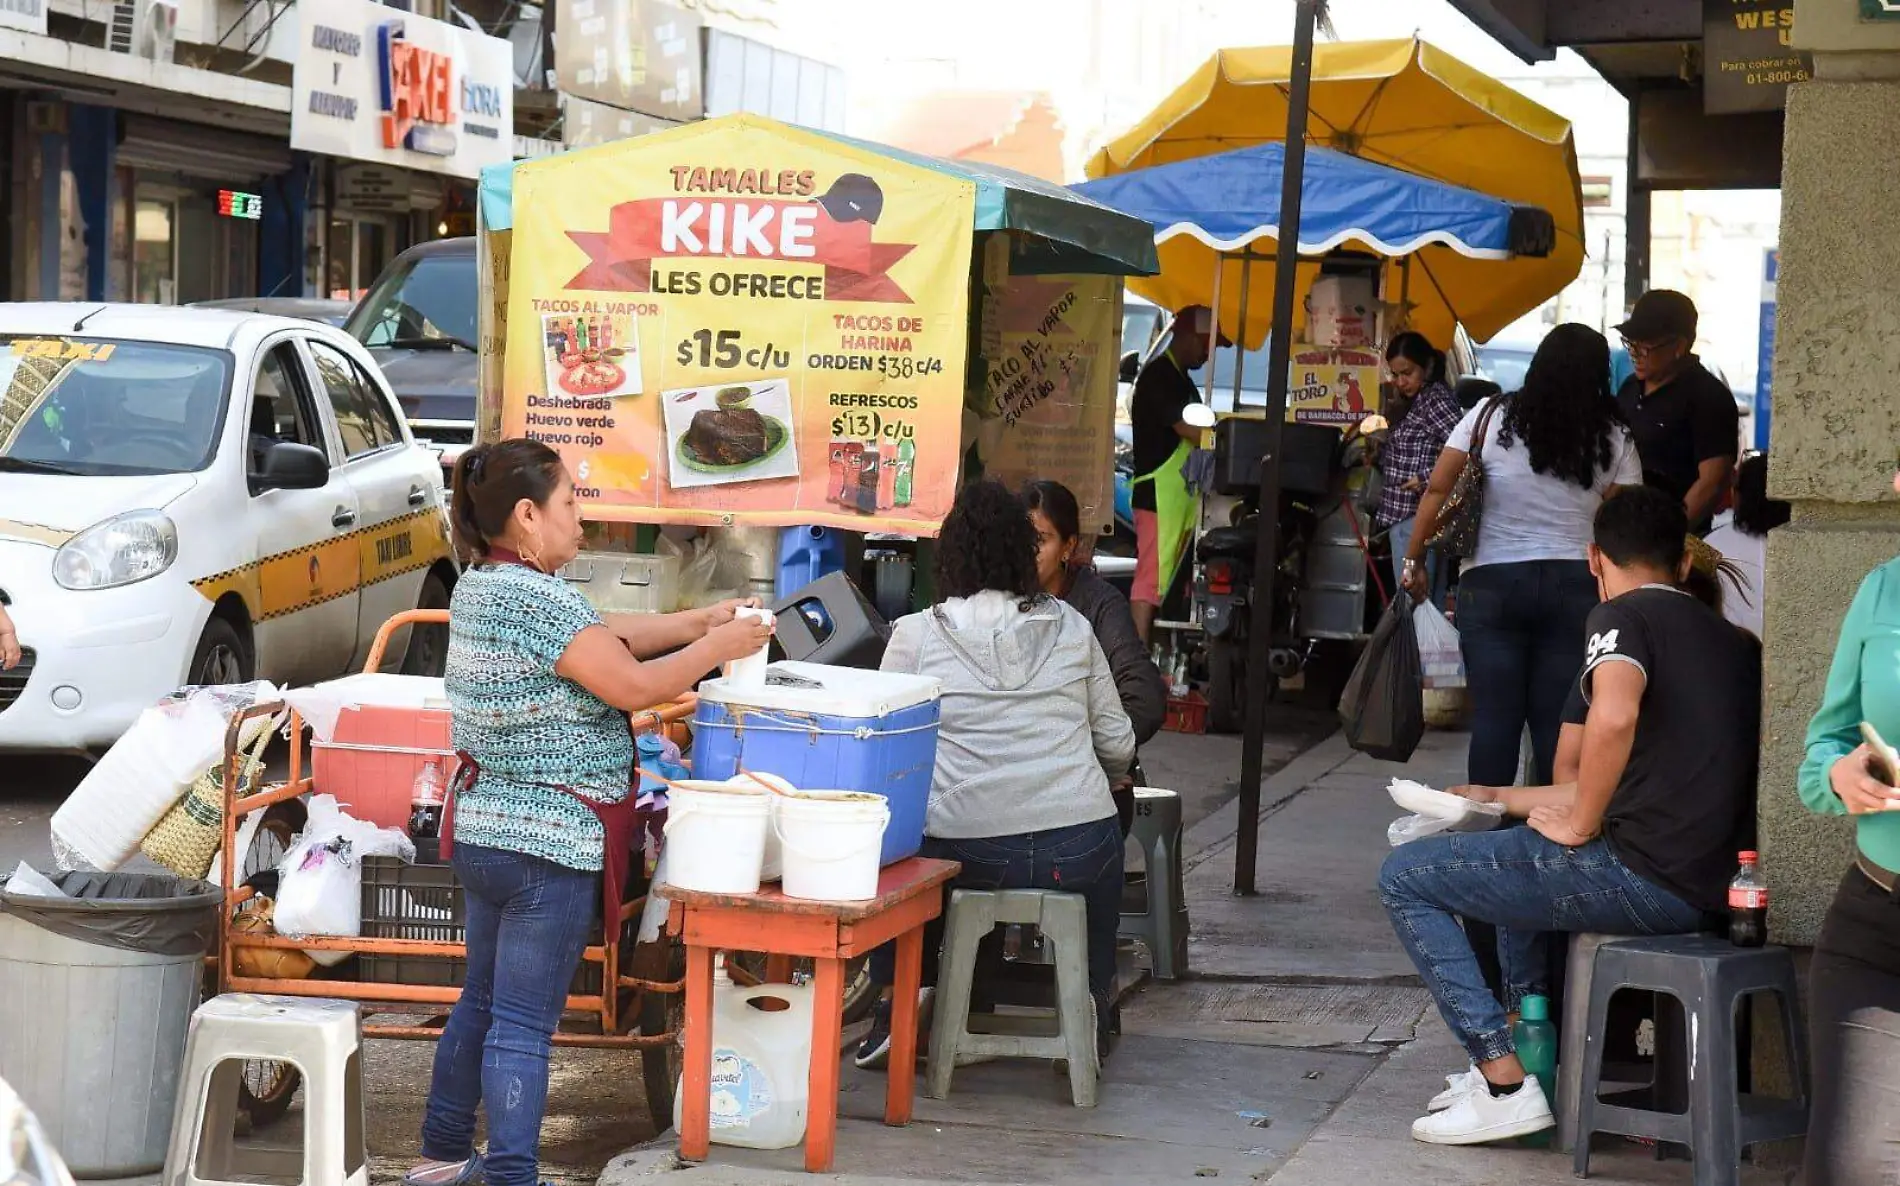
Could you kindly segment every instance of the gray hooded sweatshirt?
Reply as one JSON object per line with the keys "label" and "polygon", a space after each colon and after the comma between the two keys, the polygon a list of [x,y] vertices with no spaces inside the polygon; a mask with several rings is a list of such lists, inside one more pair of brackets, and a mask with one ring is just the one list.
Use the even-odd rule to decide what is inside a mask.
{"label": "gray hooded sweatshirt", "polygon": [[932,676],[942,683],[941,723],[926,825],[926,834],[950,840],[1038,832],[1096,821],[1116,814],[1108,779],[1126,774],[1135,753],[1135,738],[1107,660],[1087,620],[1060,600],[1039,596],[1026,612],[1015,595],[989,591],[951,600],[932,610],[897,621],[882,663],[883,669]]}

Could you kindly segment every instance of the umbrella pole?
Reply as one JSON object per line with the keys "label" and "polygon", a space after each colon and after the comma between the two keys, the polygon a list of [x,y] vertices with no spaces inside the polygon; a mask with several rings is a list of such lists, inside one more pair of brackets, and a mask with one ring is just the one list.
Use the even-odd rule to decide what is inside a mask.
{"label": "umbrella pole", "polygon": [[1273,586],[1277,566],[1278,511],[1281,482],[1281,439],[1286,410],[1293,310],[1299,253],[1300,216],[1315,25],[1326,0],[1297,0],[1284,153],[1283,183],[1268,364],[1268,393],[1256,552],[1253,624],[1248,664],[1234,887],[1237,896],[1255,893],[1265,722],[1275,599]]}
{"label": "umbrella pole", "polygon": [[1213,364],[1219,340],[1221,292],[1222,277],[1224,271],[1225,253],[1216,250],[1215,255],[1215,264],[1209,320],[1207,363],[1204,368],[1204,401],[1209,408],[1213,407],[1213,387],[1216,368]]}

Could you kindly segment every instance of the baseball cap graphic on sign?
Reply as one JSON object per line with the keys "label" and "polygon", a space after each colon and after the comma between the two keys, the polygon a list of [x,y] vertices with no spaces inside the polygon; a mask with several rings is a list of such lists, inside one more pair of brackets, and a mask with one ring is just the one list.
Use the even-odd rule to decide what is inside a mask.
{"label": "baseball cap graphic on sign", "polygon": [[1698,318],[1697,308],[1688,296],[1672,290],[1660,289],[1648,291],[1638,298],[1627,321],[1614,327],[1628,341],[1643,343],[1655,342],[1670,338],[1682,338],[1694,341],[1697,332]]}
{"label": "baseball cap graphic on sign", "polygon": [[881,215],[884,195],[875,180],[863,174],[849,173],[839,176],[826,193],[817,200],[834,221],[841,223],[859,221],[875,225]]}

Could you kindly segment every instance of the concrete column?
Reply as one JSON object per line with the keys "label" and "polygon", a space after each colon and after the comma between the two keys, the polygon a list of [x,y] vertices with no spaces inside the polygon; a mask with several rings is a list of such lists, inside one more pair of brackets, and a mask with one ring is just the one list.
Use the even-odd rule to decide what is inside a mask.
{"label": "concrete column", "polygon": [[1846,821],[1812,816],[1799,801],[1794,785],[1807,724],[1820,699],[1842,616],[1863,575],[1900,552],[1900,504],[1890,491],[1900,440],[1900,311],[1893,260],[1900,251],[1900,206],[1880,199],[1900,173],[1900,22],[1862,24],[1859,0],[1797,0],[1795,44],[1815,54],[1816,79],[1789,88],[1784,149],[1781,255],[1770,476],[1771,494],[1793,503],[1793,522],[1769,536],[1766,602],[1764,729],[1759,808],[1760,842],[1770,882],[1774,939],[1809,946],[1853,848]]}

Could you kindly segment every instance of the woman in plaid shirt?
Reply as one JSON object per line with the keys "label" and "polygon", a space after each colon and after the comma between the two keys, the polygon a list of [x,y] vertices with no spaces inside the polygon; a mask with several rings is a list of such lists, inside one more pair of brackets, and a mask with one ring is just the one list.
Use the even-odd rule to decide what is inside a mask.
{"label": "woman in plaid shirt", "polygon": [[[1446,357],[1421,333],[1408,331],[1395,335],[1385,350],[1387,368],[1393,388],[1412,402],[1406,415],[1391,431],[1382,455],[1383,488],[1374,523],[1388,529],[1395,583],[1403,581],[1404,559],[1415,525],[1415,515],[1426,485],[1445,443],[1464,413],[1446,382]],[[1429,553],[1426,564],[1434,603],[1442,608],[1450,572],[1440,572],[1438,553]]]}

